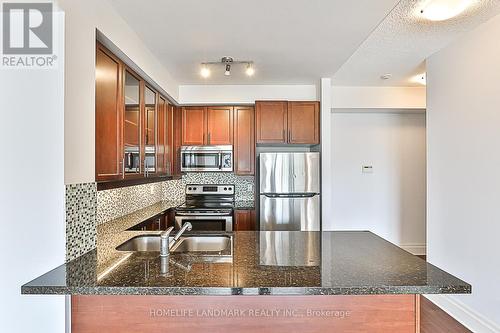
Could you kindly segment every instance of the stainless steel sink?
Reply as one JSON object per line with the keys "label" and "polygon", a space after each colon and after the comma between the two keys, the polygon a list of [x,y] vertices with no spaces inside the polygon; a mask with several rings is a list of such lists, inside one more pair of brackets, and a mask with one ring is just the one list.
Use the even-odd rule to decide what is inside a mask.
{"label": "stainless steel sink", "polygon": [[231,242],[230,237],[226,236],[189,236],[185,237],[170,250],[176,252],[219,252],[223,251],[229,247]]}
{"label": "stainless steel sink", "polygon": [[[141,235],[132,238],[118,246],[116,249],[119,251],[134,251],[139,252],[160,251],[160,235]],[[169,241],[173,239],[173,237],[169,237]]]}
{"label": "stainless steel sink", "polygon": [[[229,248],[231,244],[231,236],[219,236],[205,235],[203,236],[189,236],[181,237],[177,243],[171,248],[170,252],[221,252]],[[145,252],[156,251],[160,251],[160,235],[141,235],[132,238],[115,248],[119,251]],[[174,237],[170,237],[169,241],[173,238]]]}

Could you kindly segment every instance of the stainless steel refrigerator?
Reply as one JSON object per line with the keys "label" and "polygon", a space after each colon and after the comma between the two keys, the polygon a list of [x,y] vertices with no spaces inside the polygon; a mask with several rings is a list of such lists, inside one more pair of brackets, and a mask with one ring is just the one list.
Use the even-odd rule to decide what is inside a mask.
{"label": "stainless steel refrigerator", "polygon": [[312,152],[310,153],[260,153],[259,174],[260,180],[259,184],[260,200],[259,212],[260,218],[260,230],[273,231],[320,231],[320,153]]}

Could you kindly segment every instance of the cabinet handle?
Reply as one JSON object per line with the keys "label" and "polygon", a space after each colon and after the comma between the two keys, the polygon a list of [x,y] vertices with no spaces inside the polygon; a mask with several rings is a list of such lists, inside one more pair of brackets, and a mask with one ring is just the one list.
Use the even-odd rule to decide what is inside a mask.
{"label": "cabinet handle", "polygon": [[288,142],[291,143],[291,132],[292,131],[288,130]]}
{"label": "cabinet handle", "polygon": [[287,140],[285,132],[285,129],[281,130],[283,131],[282,136],[284,140],[284,141],[288,141]]}
{"label": "cabinet handle", "polygon": [[123,157],[122,162],[122,178],[125,178],[125,157]]}
{"label": "cabinet handle", "polygon": [[208,142],[206,143],[210,144],[211,138],[211,134],[209,131],[208,136]]}

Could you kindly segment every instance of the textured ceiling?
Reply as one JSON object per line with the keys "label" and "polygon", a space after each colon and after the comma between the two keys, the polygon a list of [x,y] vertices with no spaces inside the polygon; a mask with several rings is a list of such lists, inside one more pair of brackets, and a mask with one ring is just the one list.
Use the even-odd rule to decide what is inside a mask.
{"label": "textured ceiling", "polygon": [[[341,86],[345,85],[374,86],[413,86],[419,84],[410,81],[412,77],[425,71],[425,59],[447,45],[461,35],[500,13],[500,0],[475,0],[473,5],[462,14],[450,20],[438,22],[427,21],[418,14],[423,1],[417,0],[401,0],[386,18],[361,45],[340,69],[333,75],[333,84]],[[393,74],[389,80],[381,80],[380,76],[387,73]]]}
{"label": "textured ceiling", "polygon": [[[253,0],[241,1],[219,0],[110,0],[113,6],[180,84],[317,84],[320,77],[331,77],[345,62],[394,7],[399,0]],[[213,70],[213,75],[205,80],[199,76],[200,62],[218,60],[224,56],[230,56],[240,60],[254,60],[256,72],[252,79],[243,75],[244,67],[233,68],[231,77],[224,77],[222,67]]]}

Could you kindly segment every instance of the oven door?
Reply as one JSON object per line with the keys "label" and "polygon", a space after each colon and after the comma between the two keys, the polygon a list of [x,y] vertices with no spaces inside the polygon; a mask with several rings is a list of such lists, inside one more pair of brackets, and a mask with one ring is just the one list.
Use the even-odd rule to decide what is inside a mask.
{"label": "oven door", "polygon": [[233,231],[233,223],[232,216],[198,215],[175,215],[176,230],[180,230],[180,229],[184,223],[189,222],[192,224],[192,231]]}

